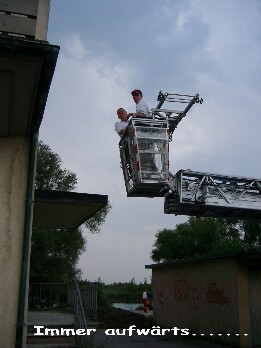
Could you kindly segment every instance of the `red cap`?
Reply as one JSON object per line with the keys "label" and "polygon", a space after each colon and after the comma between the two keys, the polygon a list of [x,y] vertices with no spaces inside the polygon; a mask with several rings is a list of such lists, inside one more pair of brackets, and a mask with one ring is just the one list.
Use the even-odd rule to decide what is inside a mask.
{"label": "red cap", "polygon": [[130,93],[133,95],[139,95],[143,96],[141,91],[137,89],[134,90]]}

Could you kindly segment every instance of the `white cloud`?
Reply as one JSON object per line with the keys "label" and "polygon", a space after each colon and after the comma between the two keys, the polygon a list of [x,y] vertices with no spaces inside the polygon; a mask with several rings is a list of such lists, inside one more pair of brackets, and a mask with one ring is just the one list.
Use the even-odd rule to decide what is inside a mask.
{"label": "white cloud", "polygon": [[79,33],[76,33],[67,38],[67,39],[64,44],[63,48],[67,55],[73,59],[77,59],[76,60],[80,59],[84,59],[88,53],[88,51],[81,41]]}
{"label": "white cloud", "polygon": [[181,27],[185,25],[194,15],[191,11],[187,11],[189,12],[183,12],[179,13],[179,15],[177,21],[177,27]]}

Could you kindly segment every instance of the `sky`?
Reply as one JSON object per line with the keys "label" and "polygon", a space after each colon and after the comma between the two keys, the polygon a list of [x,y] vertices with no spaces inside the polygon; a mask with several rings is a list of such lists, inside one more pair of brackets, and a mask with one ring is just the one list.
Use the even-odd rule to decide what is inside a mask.
{"label": "sky", "polygon": [[[170,147],[170,171],[174,174],[181,169],[190,169],[203,172],[261,178],[261,144],[260,137],[261,83],[261,2],[257,0],[135,0],[131,1],[117,0],[52,0],[49,19],[48,42],[61,47],[40,131],[40,139],[61,157],[64,167],[77,174],[78,180],[77,192],[108,195],[112,208],[102,228],[100,235],[92,235],[85,228],[84,233],[88,246],[79,261],[83,279],[94,281],[99,278],[106,283],[130,281],[133,277],[137,283],[150,280],[151,270],[145,269],[145,265],[153,263],[150,255],[157,231],[165,228],[174,229],[176,224],[186,222],[188,217],[163,214],[164,198],[127,198],[120,162],[118,146],[119,138],[114,129],[114,125],[117,120],[116,110],[123,106],[129,113],[136,110],[130,92],[136,88],[142,90],[144,98],[151,108],[156,107],[159,91],[194,95],[198,93],[205,103],[194,105],[175,131]],[[173,108],[173,104],[164,104],[164,108]]]}

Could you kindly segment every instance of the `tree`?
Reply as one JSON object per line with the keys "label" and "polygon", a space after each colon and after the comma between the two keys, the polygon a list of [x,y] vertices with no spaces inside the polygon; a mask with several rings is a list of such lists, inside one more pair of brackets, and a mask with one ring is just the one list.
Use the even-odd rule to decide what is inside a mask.
{"label": "tree", "polygon": [[34,228],[32,236],[31,264],[30,273],[30,283],[56,283],[71,282],[76,277],[80,279],[81,271],[77,266],[79,257],[83,251],[85,251],[86,242],[84,237],[80,228],[73,230],[61,229]]}
{"label": "tree", "polygon": [[254,220],[248,219],[250,220],[245,220],[241,221],[241,228],[244,232],[244,238],[245,242],[249,244],[250,246],[254,248],[259,247],[261,246],[261,220]]}
{"label": "tree", "polygon": [[99,233],[101,229],[102,224],[104,223],[107,216],[111,209],[111,205],[109,204],[107,204],[107,205],[100,209],[97,213],[87,220],[84,224],[87,229],[92,233]]}
{"label": "tree", "polygon": [[58,154],[52,152],[49,146],[45,144],[41,141],[39,141],[37,151],[37,161],[35,183],[35,189],[51,190],[70,191],[75,189],[77,185],[77,178],[76,174],[66,169],[61,168],[62,164],[62,160]]}
{"label": "tree", "polygon": [[178,224],[174,230],[164,229],[157,232],[155,241],[151,253],[151,258],[156,262],[169,261],[198,256],[205,256],[244,250],[250,249],[254,247],[261,247],[261,221],[258,222],[253,220],[248,221],[241,221],[234,219],[200,218],[190,217],[187,223]]}
{"label": "tree", "polygon": [[[80,255],[86,250],[86,239],[84,238],[82,229],[78,228],[73,230],[63,229],[33,228],[32,239],[31,259],[30,280],[31,283],[54,282],[66,282],[71,281],[75,277],[80,278],[81,272],[77,265]],[[70,191],[75,190],[77,183],[77,178],[76,174],[66,169],[62,169],[62,161],[58,154],[52,152],[49,146],[40,141],[38,144],[38,150],[35,186],[38,189]],[[108,205],[86,222],[86,226],[92,233],[99,232],[101,226],[104,222],[106,217],[110,210],[110,205]]]}

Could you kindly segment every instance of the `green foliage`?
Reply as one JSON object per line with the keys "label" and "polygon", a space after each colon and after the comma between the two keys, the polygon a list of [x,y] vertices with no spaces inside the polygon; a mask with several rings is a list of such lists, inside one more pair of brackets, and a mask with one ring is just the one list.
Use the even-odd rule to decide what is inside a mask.
{"label": "green foliage", "polygon": [[101,229],[101,225],[105,222],[105,220],[111,209],[111,205],[109,203],[101,209],[94,215],[87,220],[84,224],[87,229],[92,233],[100,233]]}
{"label": "green foliage", "polygon": [[[33,228],[32,239],[31,258],[30,283],[55,282],[68,282],[72,281],[74,277],[80,278],[81,270],[76,267],[80,256],[86,250],[86,241],[80,228],[74,230],[60,229]],[[35,187],[38,189],[51,190],[71,191],[75,189],[77,184],[77,178],[76,174],[66,169],[62,169],[62,161],[58,154],[52,152],[49,146],[40,141],[38,145]],[[92,232],[99,232],[101,226],[105,220],[106,216],[110,210],[109,205],[103,209],[86,222],[86,226]]]}
{"label": "green foliage", "polygon": [[37,161],[36,170],[35,187],[38,189],[54,190],[65,191],[71,191],[75,189],[77,184],[77,178],[76,174],[66,169],[61,169],[62,161],[58,154],[52,152],[49,146],[45,144],[41,141],[39,141],[37,149]]}
{"label": "green foliage", "polygon": [[85,247],[86,243],[80,228],[74,230],[62,229],[54,229],[34,228],[32,238],[31,262],[30,277],[30,283],[52,283],[71,282],[74,277],[80,278],[81,270],[76,267],[79,257],[84,250],[85,252]]}
{"label": "green foliage", "polygon": [[186,223],[178,224],[174,230],[164,229],[157,232],[156,237],[151,254],[151,258],[156,262],[169,261],[198,256],[206,256],[226,253],[250,249],[254,247],[261,247],[261,220],[240,221],[233,219],[201,218],[199,219],[192,217]]}
{"label": "green foliage", "polygon": [[101,278],[98,278],[97,283],[97,302],[98,306],[107,306],[111,304],[106,296],[104,291],[105,287],[105,283],[103,282],[102,282]]}
{"label": "green foliage", "polygon": [[244,220],[240,222],[241,226],[241,230],[245,231],[244,232],[244,240],[249,246],[253,248],[257,248],[261,246],[261,220]]}
{"label": "green foliage", "polygon": [[122,282],[117,283],[115,282],[112,284],[105,284],[100,280],[102,294],[102,298],[108,303],[142,303],[142,294],[146,288],[148,296],[151,300],[152,296],[152,285],[147,283],[147,279],[144,283],[137,284],[133,277],[129,282],[121,283]]}

